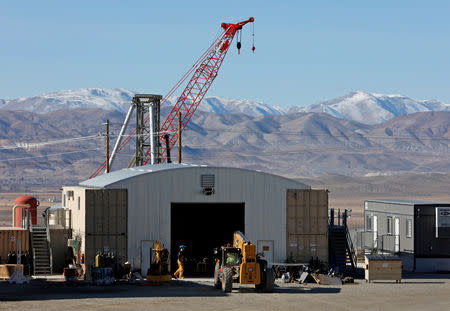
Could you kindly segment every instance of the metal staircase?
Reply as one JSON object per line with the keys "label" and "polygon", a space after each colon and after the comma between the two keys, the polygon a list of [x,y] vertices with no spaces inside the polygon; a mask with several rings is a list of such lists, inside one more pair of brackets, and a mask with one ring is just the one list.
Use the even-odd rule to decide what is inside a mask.
{"label": "metal staircase", "polygon": [[52,275],[52,256],[51,249],[49,246],[49,235],[48,228],[44,227],[30,227],[30,231],[32,246],[33,257],[34,275]]}
{"label": "metal staircase", "polygon": [[332,208],[330,212],[329,237],[329,244],[330,266],[337,270],[341,273],[345,273],[349,272],[349,270],[353,271],[356,269],[357,261],[356,255],[350,235],[348,229],[346,219],[347,221],[347,209],[343,214],[342,225],[340,225],[340,212],[338,219],[338,225],[335,225],[334,220],[334,211]]}

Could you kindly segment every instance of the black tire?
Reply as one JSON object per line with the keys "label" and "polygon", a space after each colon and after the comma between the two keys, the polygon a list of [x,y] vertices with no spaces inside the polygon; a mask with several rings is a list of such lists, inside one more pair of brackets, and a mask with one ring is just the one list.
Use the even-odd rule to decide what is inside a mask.
{"label": "black tire", "polygon": [[218,264],[215,265],[214,276],[214,286],[216,289],[220,289],[222,286],[222,284],[219,269],[220,269],[220,265]]}
{"label": "black tire", "polygon": [[260,280],[261,280],[260,284],[256,284],[255,287],[257,291],[268,292],[273,292],[275,277],[274,273],[272,269],[267,267],[267,261],[263,260],[259,260],[260,270]]}
{"label": "black tire", "polygon": [[222,281],[221,279],[222,287],[222,291],[224,292],[228,292],[228,293],[232,291],[233,278],[232,277],[232,269],[229,267],[223,267],[222,276]]}
{"label": "black tire", "polygon": [[272,269],[273,268],[267,268],[265,272],[266,278],[266,280],[264,284],[263,291],[267,293],[273,292],[275,279],[274,273]]}
{"label": "black tire", "polygon": [[260,271],[260,283],[255,285],[255,289],[258,291],[263,291],[266,281],[266,274],[265,272],[267,268],[267,262],[264,260],[259,260],[258,263],[259,263]]}

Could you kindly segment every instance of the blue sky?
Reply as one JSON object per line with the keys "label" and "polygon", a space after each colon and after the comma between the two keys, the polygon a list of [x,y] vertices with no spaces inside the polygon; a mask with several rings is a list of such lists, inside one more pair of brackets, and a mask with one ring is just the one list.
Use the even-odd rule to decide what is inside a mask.
{"label": "blue sky", "polygon": [[207,95],[258,100],[274,105],[308,105],[356,90],[384,93],[399,93],[418,99],[436,99],[450,103],[450,1],[344,1],[133,1],[18,1],[0,0],[0,99],[30,96],[58,90],[94,87],[112,88],[121,87],[135,91],[165,94],[195,61],[218,35],[221,21],[235,22],[255,16],[255,54],[251,53],[251,27],[245,27],[243,34],[243,47],[239,56],[233,44],[213,85]]}

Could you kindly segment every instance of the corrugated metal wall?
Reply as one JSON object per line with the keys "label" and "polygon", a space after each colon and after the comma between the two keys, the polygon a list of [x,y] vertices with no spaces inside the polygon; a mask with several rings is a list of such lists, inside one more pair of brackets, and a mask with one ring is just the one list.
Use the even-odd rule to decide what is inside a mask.
{"label": "corrugated metal wall", "polygon": [[127,249],[128,197],[126,189],[94,190],[86,189],[86,224],[85,247],[85,258],[87,265],[93,261],[97,251],[101,251],[105,248],[115,252],[121,262],[127,261]]}
{"label": "corrugated metal wall", "polygon": [[50,228],[50,246],[52,250],[53,268],[53,272],[59,273],[63,272],[65,256],[66,256],[68,244],[68,239],[72,237],[70,229],[60,229]]}
{"label": "corrugated metal wall", "polygon": [[328,190],[288,190],[287,195],[287,259],[296,262],[307,262],[312,258],[318,257],[321,261],[328,263]]}
{"label": "corrugated metal wall", "polygon": [[7,259],[8,252],[12,251],[16,251],[17,247],[16,241],[21,241],[21,252],[30,252],[29,235],[29,231],[24,229],[16,228],[0,228],[0,264],[6,263]]}

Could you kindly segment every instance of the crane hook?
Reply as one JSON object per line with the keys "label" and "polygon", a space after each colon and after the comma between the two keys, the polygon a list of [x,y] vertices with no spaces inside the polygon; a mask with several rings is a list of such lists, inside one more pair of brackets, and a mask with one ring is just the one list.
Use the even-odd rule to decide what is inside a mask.
{"label": "crane hook", "polygon": [[255,46],[255,42],[254,44],[255,40],[254,27],[254,23],[252,23],[252,47],[251,49],[254,54],[255,48],[256,50]]}

